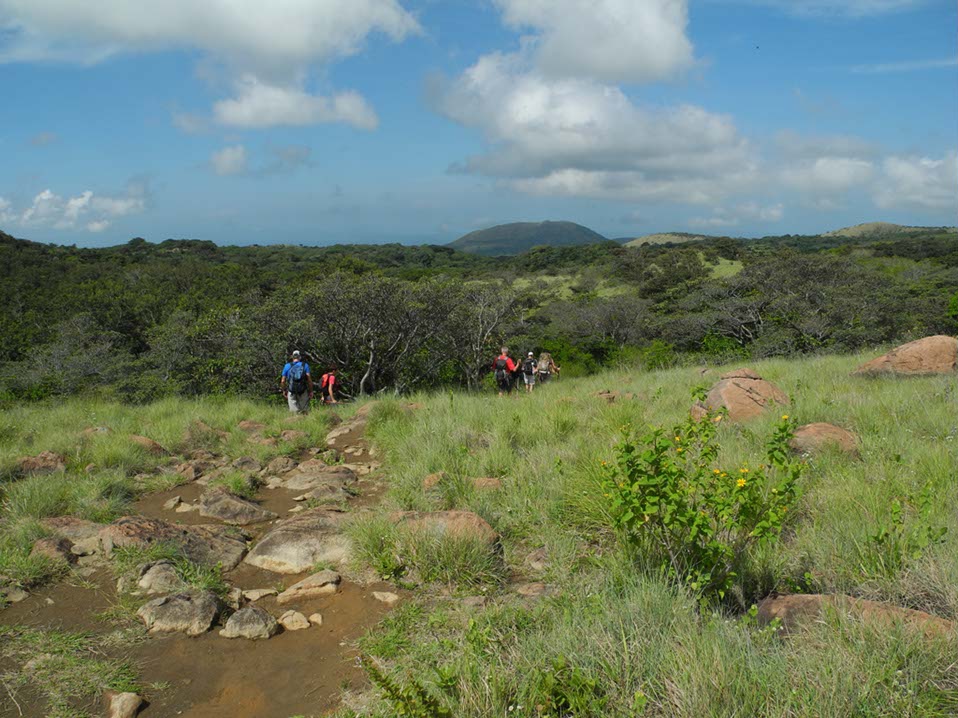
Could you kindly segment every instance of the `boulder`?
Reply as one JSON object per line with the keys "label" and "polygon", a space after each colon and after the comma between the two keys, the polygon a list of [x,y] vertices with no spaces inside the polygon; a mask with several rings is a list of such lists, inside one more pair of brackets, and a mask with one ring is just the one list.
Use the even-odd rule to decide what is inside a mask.
{"label": "boulder", "polygon": [[231,462],[230,466],[239,471],[244,471],[252,473],[256,473],[262,470],[262,464],[252,457],[244,456],[243,457],[239,457]]}
{"label": "boulder", "polygon": [[710,390],[704,402],[696,402],[692,409],[693,417],[700,420],[711,410],[727,409],[729,421],[739,422],[752,419],[760,415],[774,404],[786,406],[790,403],[788,396],[776,385],[763,379],[750,369],[741,369],[725,374]]}
{"label": "boulder", "polygon": [[139,577],[136,584],[138,591],[149,595],[156,594],[169,594],[185,589],[184,583],[169,560],[161,560],[141,565]]}
{"label": "boulder", "polygon": [[73,546],[73,542],[66,538],[48,538],[37,539],[32,548],[30,555],[31,558],[42,556],[57,562],[64,562],[68,564],[76,563],[78,557],[72,552]]}
{"label": "boulder", "polygon": [[316,507],[281,522],[264,535],[245,558],[246,563],[277,573],[292,574],[305,572],[320,562],[339,563],[348,556],[349,541],[342,533],[346,517],[344,513]]}
{"label": "boulder", "polygon": [[261,589],[253,589],[245,590],[241,593],[245,599],[252,602],[255,602],[267,596],[274,596],[278,594],[278,591],[274,588],[265,588]]}
{"label": "boulder", "polygon": [[107,718],[134,718],[137,714],[144,703],[143,699],[135,693],[129,692],[119,692],[109,691],[104,694],[104,699],[107,706]]}
{"label": "boulder", "polygon": [[68,516],[54,517],[42,519],[40,522],[43,527],[59,536],[69,539],[75,543],[96,538],[106,525]]}
{"label": "boulder", "polygon": [[323,623],[323,618],[322,614],[318,613],[312,613],[308,618],[309,623],[314,626],[321,626]]}
{"label": "boulder", "polygon": [[881,356],[862,365],[853,373],[857,375],[880,375],[884,374],[909,375],[954,374],[958,369],[958,339],[950,336],[939,335],[925,338],[902,345]]}
{"label": "boulder", "polygon": [[163,509],[169,511],[176,510],[183,502],[181,496],[177,495],[167,500],[163,505]]}
{"label": "boulder", "polygon": [[243,638],[251,640],[258,640],[268,639],[279,631],[279,624],[273,616],[263,609],[255,606],[248,606],[232,614],[228,620],[225,627],[218,634],[226,638]]}
{"label": "boulder", "polygon": [[311,599],[336,593],[342,578],[338,573],[328,570],[324,570],[300,581],[279,594],[277,602],[281,604]]}
{"label": "boulder", "polygon": [[208,463],[202,460],[196,459],[192,459],[181,463],[175,467],[175,473],[181,476],[187,481],[195,481],[199,479],[209,467]]}
{"label": "boulder", "polygon": [[795,594],[791,595],[773,595],[763,600],[758,607],[758,621],[764,625],[778,618],[785,630],[792,631],[817,620],[827,611],[837,611],[851,615],[860,620],[881,627],[891,627],[898,624],[920,631],[929,637],[944,635],[955,629],[951,621],[920,611],[898,607],[888,604],[840,595]]}
{"label": "boulder", "polygon": [[144,436],[138,435],[130,435],[129,439],[133,443],[139,446],[149,453],[158,456],[165,456],[170,453],[165,448],[155,441]]}
{"label": "boulder", "polygon": [[204,492],[200,499],[200,516],[214,518],[230,524],[246,525],[275,519],[278,515],[265,509],[252,502],[235,495],[222,487],[214,487]]}
{"label": "boulder", "polygon": [[289,457],[282,456],[275,458],[268,463],[265,469],[264,473],[270,475],[277,475],[284,474],[291,471],[297,467],[297,463]]}
{"label": "boulder", "polygon": [[474,538],[491,546],[498,546],[500,536],[484,519],[471,512],[453,510],[449,511],[425,512],[411,511],[394,513],[389,517],[400,526],[413,531],[429,531],[445,536],[463,537]]}
{"label": "boulder", "polygon": [[177,632],[192,636],[201,635],[210,629],[220,610],[219,601],[213,592],[201,591],[189,593],[179,593],[155,599],[143,605],[137,612],[138,617],[143,621],[150,633]]}
{"label": "boulder", "polygon": [[65,471],[66,467],[66,459],[61,455],[51,451],[44,451],[35,456],[20,457],[17,461],[17,467],[21,473],[28,474],[39,474]]}
{"label": "boulder", "polygon": [[279,622],[286,631],[295,631],[309,628],[311,624],[307,618],[302,613],[292,610],[288,610],[280,617]]}
{"label": "boulder", "polygon": [[813,423],[796,428],[793,438],[789,442],[790,449],[803,456],[810,456],[831,449],[837,449],[842,452],[857,457],[859,442],[857,436],[846,429],[827,423]]}
{"label": "boulder", "polygon": [[290,490],[297,491],[306,491],[325,486],[334,486],[344,488],[356,483],[358,476],[352,469],[344,466],[328,466],[323,462],[314,459],[303,463],[295,470],[287,474],[284,478],[285,487]]}
{"label": "boulder", "polygon": [[145,547],[157,543],[169,543],[179,548],[187,558],[197,563],[212,565],[220,564],[224,570],[231,570],[241,561],[246,552],[246,537],[238,529],[217,525],[178,526],[161,520],[138,516],[128,516],[119,519],[104,528],[99,535],[104,551],[109,555],[114,547],[133,546]]}

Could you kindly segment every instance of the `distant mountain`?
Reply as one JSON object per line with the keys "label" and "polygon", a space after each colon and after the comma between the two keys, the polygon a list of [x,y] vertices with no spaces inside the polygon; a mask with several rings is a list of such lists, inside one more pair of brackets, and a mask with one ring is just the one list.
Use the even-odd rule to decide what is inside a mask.
{"label": "distant mountain", "polygon": [[466,252],[489,256],[512,255],[519,254],[539,245],[554,246],[571,246],[593,244],[607,241],[606,237],[584,226],[569,221],[545,221],[536,223],[530,222],[509,223],[471,232],[450,243],[447,246]]}
{"label": "distant mountain", "polygon": [[709,237],[705,235],[700,235],[678,232],[671,232],[669,233],[659,233],[646,235],[633,239],[624,241],[625,246],[637,247],[647,243],[650,244],[665,244],[672,243],[677,244],[708,239]]}
{"label": "distant mountain", "polygon": [[958,228],[952,227],[929,227],[907,226],[884,222],[870,222],[831,231],[821,235],[828,237],[847,237],[851,238],[868,237],[880,237],[888,235],[919,233],[933,231],[940,231],[958,233]]}

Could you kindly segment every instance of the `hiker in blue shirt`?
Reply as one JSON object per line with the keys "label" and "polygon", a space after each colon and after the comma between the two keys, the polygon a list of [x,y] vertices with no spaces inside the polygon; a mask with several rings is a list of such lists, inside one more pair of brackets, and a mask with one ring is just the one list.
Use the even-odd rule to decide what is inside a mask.
{"label": "hiker in blue shirt", "polygon": [[290,411],[295,413],[308,412],[309,402],[313,395],[313,383],[311,378],[309,365],[301,360],[301,353],[297,350],[292,353],[290,362],[285,365],[282,374],[281,385],[284,395],[287,399]]}

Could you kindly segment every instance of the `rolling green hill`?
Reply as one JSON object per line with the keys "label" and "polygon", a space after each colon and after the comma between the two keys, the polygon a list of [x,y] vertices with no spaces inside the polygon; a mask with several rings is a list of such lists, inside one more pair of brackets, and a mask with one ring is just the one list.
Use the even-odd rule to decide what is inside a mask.
{"label": "rolling green hill", "polygon": [[593,244],[608,241],[606,237],[586,227],[572,222],[562,221],[545,221],[541,222],[520,222],[499,225],[469,233],[452,242],[448,246],[466,252],[489,256],[512,255],[521,253],[537,246],[573,246]]}

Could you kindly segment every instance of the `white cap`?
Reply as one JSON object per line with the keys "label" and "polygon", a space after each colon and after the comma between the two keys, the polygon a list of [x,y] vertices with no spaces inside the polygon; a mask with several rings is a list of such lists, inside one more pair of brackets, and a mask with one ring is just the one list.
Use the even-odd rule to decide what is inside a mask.
{"label": "white cap", "polygon": [[292,356],[300,356],[300,352],[299,350],[295,350],[292,352]]}
{"label": "white cap", "polygon": [[531,350],[528,354],[528,356],[533,357],[534,357],[534,354]]}

